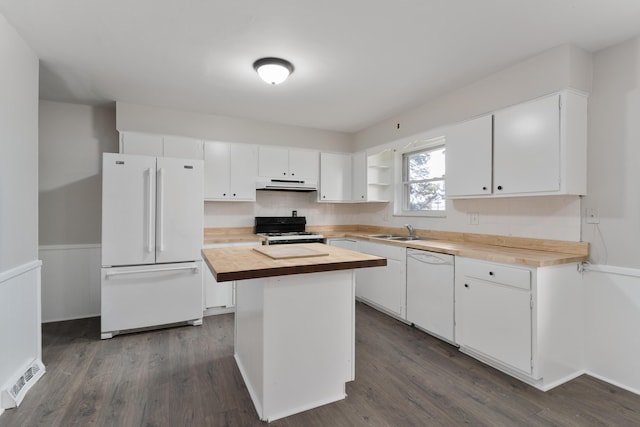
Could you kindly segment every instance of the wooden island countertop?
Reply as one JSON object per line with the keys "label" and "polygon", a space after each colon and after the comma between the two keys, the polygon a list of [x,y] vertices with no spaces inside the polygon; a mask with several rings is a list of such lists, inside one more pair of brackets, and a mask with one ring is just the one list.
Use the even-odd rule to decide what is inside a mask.
{"label": "wooden island countertop", "polygon": [[[203,249],[202,252],[204,260],[218,282],[298,274],[383,266],[387,265],[387,259],[320,243],[307,243],[286,245],[286,249],[295,253],[298,248],[301,257],[294,257],[275,259],[257,251],[256,248],[265,248],[264,246],[254,247],[234,247]],[[309,253],[314,251],[322,255],[314,256],[309,256]],[[284,245],[274,245],[273,248],[280,246],[284,248]]]}

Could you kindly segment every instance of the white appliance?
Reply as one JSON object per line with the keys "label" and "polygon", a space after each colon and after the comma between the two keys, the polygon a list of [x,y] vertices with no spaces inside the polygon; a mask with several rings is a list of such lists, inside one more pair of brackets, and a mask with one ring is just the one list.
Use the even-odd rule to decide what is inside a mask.
{"label": "white appliance", "polygon": [[454,342],[454,257],[450,255],[421,250],[407,249],[407,320],[416,326],[432,334],[449,342]]}
{"label": "white appliance", "polygon": [[203,316],[201,250],[203,239],[203,160],[197,160],[104,153],[103,157],[101,309],[101,338],[105,339],[123,331],[187,321],[201,325]]}
{"label": "white appliance", "polygon": [[308,179],[294,179],[276,178],[258,177],[256,185],[257,190],[291,191],[308,192],[317,191],[317,180],[306,178]]}

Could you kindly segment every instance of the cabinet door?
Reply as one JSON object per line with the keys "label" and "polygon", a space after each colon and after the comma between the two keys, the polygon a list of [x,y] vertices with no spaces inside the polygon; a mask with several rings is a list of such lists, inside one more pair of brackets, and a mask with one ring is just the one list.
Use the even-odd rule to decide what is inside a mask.
{"label": "cabinet door", "polygon": [[391,314],[401,318],[405,318],[406,288],[405,262],[403,254],[404,248],[388,245],[359,241],[357,245],[358,251],[387,258],[387,266],[381,267],[356,269],[356,296],[366,301],[373,303]]}
{"label": "cabinet door", "polygon": [[319,152],[312,150],[305,150],[289,149],[289,173],[292,178],[307,179],[316,182],[318,181],[319,164]]}
{"label": "cabinet door", "polygon": [[258,174],[262,177],[289,177],[289,156],[288,149],[280,147],[276,147],[260,146],[258,150]]}
{"label": "cabinet door", "polygon": [[235,200],[241,200],[254,201],[256,197],[257,159],[258,155],[256,145],[240,144],[230,144],[229,151],[230,160],[229,167],[230,167],[229,188],[230,197]]}
{"label": "cabinet door", "polygon": [[321,153],[320,168],[320,201],[351,201],[351,155],[347,154]]}
{"label": "cabinet door", "polygon": [[[204,270],[204,308],[225,307],[229,308],[235,306],[235,281],[223,282],[217,282],[210,270],[206,265],[206,261],[203,260]],[[241,246],[260,246],[260,242],[234,242],[232,243],[204,244],[204,248],[236,247]]]}
{"label": "cabinet door", "polygon": [[560,94],[550,96],[508,108],[494,114],[494,178],[493,185],[495,194],[533,193],[559,191],[560,187]]}
{"label": "cabinet door", "polygon": [[352,155],[352,201],[367,201],[367,164],[366,166],[367,158],[365,152],[360,152]]}
{"label": "cabinet door", "polygon": [[142,155],[157,157],[161,157],[164,155],[163,150],[163,137],[159,135],[128,132],[121,133],[121,153],[125,154]]}
{"label": "cabinet door", "polygon": [[446,137],[446,197],[469,196],[491,194],[492,188],[492,115],[488,115],[454,125],[447,130]]}
{"label": "cabinet door", "polygon": [[223,307],[231,307],[234,305],[233,296],[233,282],[226,282],[218,283],[209,269],[205,267],[204,278],[205,295],[204,300],[205,301],[204,308]]}
{"label": "cabinet door", "polygon": [[203,142],[197,139],[175,136],[163,136],[163,151],[165,157],[171,157],[192,159],[203,160]]}
{"label": "cabinet door", "polygon": [[532,330],[531,307],[531,291],[473,278],[467,276],[456,282],[456,340],[460,345],[474,350],[528,374],[532,373]]}
{"label": "cabinet door", "polygon": [[204,197],[207,200],[223,200],[228,198],[229,191],[230,169],[230,164],[229,143],[213,141],[206,141],[204,145],[205,170]]}

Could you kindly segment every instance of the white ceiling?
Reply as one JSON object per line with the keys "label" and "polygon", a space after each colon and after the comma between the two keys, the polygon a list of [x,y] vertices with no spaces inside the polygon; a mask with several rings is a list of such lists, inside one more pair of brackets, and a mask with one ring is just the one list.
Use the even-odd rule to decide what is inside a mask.
{"label": "white ceiling", "polygon": [[[40,94],[42,99],[93,104],[119,101],[339,131],[355,132],[539,52],[569,42],[592,52],[640,34],[640,0],[193,0],[0,0],[0,11],[41,58]],[[296,72],[281,86],[269,86],[259,79],[252,68],[253,61],[266,55],[290,59]]]}

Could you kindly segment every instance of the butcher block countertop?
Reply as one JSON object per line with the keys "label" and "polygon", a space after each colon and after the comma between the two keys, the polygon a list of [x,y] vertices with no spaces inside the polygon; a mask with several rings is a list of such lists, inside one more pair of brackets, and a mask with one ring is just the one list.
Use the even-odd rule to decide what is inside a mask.
{"label": "butcher block countertop", "polygon": [[[320,232],[327,238],[354,238],[391,245],[424,250],[490,261],[540,267],[587,261],[589,256],[589,246],[587,242],[577,242],[543,239],[429,230],[416,230],[416,234],[424,240],[413,241],[396,241],[371,237],[374,234],[407,234],[407,229],[401,228],[355,225],[334,225],[330,226],[307,226],[307,230]],[[205,243],[219,243],[249,241],[260,241],[260,236],[255,236],[251,227],[228,229],[205,229]]]}
{"label": "butcher block countertop", "polygon": [[297,274],[322,272],[381,266],[385,266],[388,262],[385,258],[318,243],[279,245],[255,247],[236,247],[203,249],[202,253],[205,261],[218,282]]}

